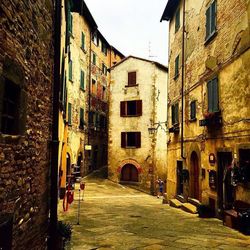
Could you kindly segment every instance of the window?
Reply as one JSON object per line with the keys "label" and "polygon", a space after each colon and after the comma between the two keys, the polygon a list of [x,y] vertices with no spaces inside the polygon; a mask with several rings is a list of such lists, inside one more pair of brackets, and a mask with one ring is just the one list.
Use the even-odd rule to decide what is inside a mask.
{"label": "window", "polygon": [[179,55],[178,55],[175,60],[175,73],[174,78],[177,78],[179,74]]}
{"label": "window", "polygon": [[92,55],[92,64],[96,65],[96,54],[94,52]]}
{"label": "window", "polygon": [[135,71],[133,72],[129,72],[128,75],[128,86],[136,86],[137,85],[136,82],[136,72]]}
{"label": "window", "polygon": [[175,32],[177,32],[179,30],[180,26],[180,9],[178,8],[175,15]]}
{"label": "window", "polygon": [[106,89],[103,85],[102,90],[102,100],[106,100]]}
{"label": "window", "polygon": [[79,128],[82,129],[84,128],[84,109],[82,108],[80,108],[80,115]]}
{"label": "window", "polygon": [[94,94],[96,94],[96,80],[92,79],[91,93]]}
{"label": "window", "polygon": [[211,4],[208,8],[206,12],[206,35],[205,39],[206,41],[214,35],[216,31],[216,0],[211,3]]}
{"label": "window", "polygon": [[103,62],[102,67],[102,73],[107,76],[107,68],[105,64]]}
{"label": "window", "polygon": [[97,33],[94,33],[92,37],[92,40],[95,45],[98,46],[99,44]]}
{"label": "window", "polygon": [[85,74],[83,70],[81,70],[80,77],[80,88],[81,90],[85,90]]}
{"label": "window", "polygon": [[70,103],[68,103],[68,125],[72,125],[72,104]]}
{"label": "window", "polygon": [[141,132],[122,132],[121,135],[121,147],[124,148],[140,148],[141,146]]}
{"label": "window", "polygon": [[196,101],[192,101],[190,104],[190,120],[196,120]]}
{"label": "window", "polygon": [[73,63],[71,59],[69,62],[69,80],[72,81],[73,81]]}
{"label": "window", "polygon": [[81,36],[81,47],[84,51],[85,49],[85,35],[82,31]]}
{"label": "window", "polygon": [[18,134],[21,132],[18,127],[20,120],[21,112],[21,107],[19,108],[20,103],[21,91],[20,87],[16,84],[10,80],[5,78],[2,78],[3,83],[0,82],[0,131],[4,134],[9,134],[13,135]]}
{"label": "window", "polygon": [[69,19],[69,33],[72,34],[73,34],[73,17],[71,13],[70,12]]}
{"label": "window", "polygon": [[102,44],[102,49],[101,47],[102,53],[104,53],[106,56],[107,54],[107,46],[103,41]]}
{"label": "window", "polygon": [[218,112],[219,110],[219,102],[218,85],[218,79],[217,77],[211,80],[207,83],[208,93],[208,112]]}
{"label": "window", "polygon": [[179,110],[178,103],[177,103],[173,105],[172,104],[171,110],[172,108],[172,125],[175,125],[179,123]]}
{"label": "window", "polygon": [[121,117],[134,116],[141,116],[142,114],[142,100],[136,100],[134,101],[124,101],[120,102],[120,115]]}

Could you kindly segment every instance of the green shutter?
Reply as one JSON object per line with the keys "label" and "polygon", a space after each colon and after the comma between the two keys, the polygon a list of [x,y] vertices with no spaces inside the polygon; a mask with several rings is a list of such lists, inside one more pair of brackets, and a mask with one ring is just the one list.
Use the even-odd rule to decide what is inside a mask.
{"label": "green shutter", "polygon": [[178,76],[179,72],[179,55],[178,55],[175,60],[175,77]]}
{"label": "green shutter", "polygon": [[79,127],[82,128],[84,127],[84,109],[82,108],[80,108],[80,122]]}
{"label": "green shutter", "polygon": [[83,91],[84,90],[85,84],[85,75],[84,71],[81,70],[80,79],[80,87]]}
{"label": "green shutter", "polygon": [[69,80],[71,80],[72,82],[73,78],[73,73],[72,75],[73,71],[73,67],[72,69],[73,65],[71,64],[73,64],[72,60],[70,60],[69,65]]}
{"label": "green shutter", "polygon": [[71,125],[72,123],[72,104],[70,103],[68,103],[68,124]]}
{"label": "green shutter", "polygon": [[82,31],[81,38],[81,48],[84,49],[85,49],[85,35]]}
{"label": "green shutter", "polygon": [[206,40],[209,36],[210,34],[210,7],[209,7],[206,12]]}
{"label": "green shutter", "polygon": [[211,22],[210,26],[211,24],[210,30],[210,34],[214,33],[216,29],[216,1],[215,1],[211,4],[210,8],[211,16]]}
{"label": "green shutter", "polygon": [[71,13],[70,12],[69,19],[69,31],[72,35],[73,33],[73,17]]}
{"label": "green shutter", "polygon": [[177,32],[179,30],[180,26],[180,9],[177,9],[175,17],[175,32]]}
{"label": "green shutter", "polygon": [[190,118],[191,120],[196,118],[196,101],[192,101],[190,105]]}
{"label": "green shutter", "polygon": [[209,81],[207,85],[208,91],[208,112],[213,112],[213,82],[211,81]]}
{"label": "green shutter", "polygon": [[219,102],[218,87],[218,79],[216,78],[212,80],[212,84],[213,88],[212,86],[213,103],[213,112],[218,112],[219,110]]}
{"label": "green shutter", "polygon": [[179,123],[179,109],[178,104],[177,102],[175,109],[175,123]]}
{"label": "green shutter", "polygon": [[93,54],[93,64],[96,65],[96,54]]}

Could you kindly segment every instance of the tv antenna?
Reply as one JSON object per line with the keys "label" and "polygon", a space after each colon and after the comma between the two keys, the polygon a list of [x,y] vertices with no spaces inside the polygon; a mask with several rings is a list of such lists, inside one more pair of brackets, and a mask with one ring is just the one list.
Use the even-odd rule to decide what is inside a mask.
{"label": "tv antenna", "polygon": [[149,41],[148,48],[148,52],[149,54],[148,55],[149,59],[152,58],[158,57],[156,56],[151,54],[151,41]]}

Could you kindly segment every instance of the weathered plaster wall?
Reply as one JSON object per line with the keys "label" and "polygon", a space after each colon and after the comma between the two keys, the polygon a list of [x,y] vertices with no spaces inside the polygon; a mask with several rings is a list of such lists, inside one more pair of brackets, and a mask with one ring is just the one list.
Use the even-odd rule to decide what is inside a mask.
{"label": "weathered plaster wall", "polygon": [[[12,136],[0,133],[0,217],[5,213],[9,213],[14,216],[13,225],[13,249],[46,249],[47,245],[46,241],[48,225],[49,186],[50,150],[49,144],[51,139],[52,105],[53,61],[53,41],[52,36],[53,24],[52,20],[53,14],[53,3],[50,1],[41,1],[34,2],[24,1],[1,1],[0,6],[1,19],[0,20],[0,75],[12,79],[18,78],[21,79],[21,85],[26,97],[26,103],[20,104],[27,118],[23,125],[23,135]],[[1,80],[0,85],[4,84]]]}
{"label": "weathered plaster wall", "polygon": [[[166,101],[164,107],[162,105],[166,100],[167,92],[166,84],[167,80],[167,72],[158,69],[153,63],[133,58],[129,58],[113,69],[111,73],[112,77],[110,91],[109,116],[109,147],[108,156],[109,178],[116,182],[120,181],[120,167],[128,160],[134,160],[141,167],[141,171],[139,175],[139,186],[149,192],[153,173],[153,178],[157,177],[166,178],[166,134],[163,130],[159,129],[157,134],[149,136],[148,128],[153,126],[153,122],[165,121],[167,106]],[[129,100],[142,100],[142,116],[136,117],[120,117],[120,102]],[[121,148],[121,133],[126,131],[141,132],[141,148],[132,149],[128,149]],[[134,87],[125,87],[128,83],[128,71],[137,71],[137,80],[138,86]],[[157,139],[161,140],[158,143]],[[155,100],[155,106],[153,103]]]}

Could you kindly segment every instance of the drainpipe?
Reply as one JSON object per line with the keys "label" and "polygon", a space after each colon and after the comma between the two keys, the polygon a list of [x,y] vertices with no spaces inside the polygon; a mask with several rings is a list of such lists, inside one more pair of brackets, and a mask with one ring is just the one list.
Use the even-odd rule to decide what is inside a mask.
{"label": "drainpipe", "polygon": [[181,103],[182,111],[181,109],[182,114],[181,125],[181,155],[182,159],[186,159],[184,155],[184,130],[183,132],[184,126],[184,77],[185,67],[184,69],[185,63],[185,43],[184,45],[185,37],[185,0],[183,0],[183,24],[182,41],[182,71],[181,88]]}
{"label": "drainpipe", "polygon": [[54,29],[54,74],[53,97],[53,108],[52,142],[51,155],[50,178],[50,212],[49,235],[49,242],[48,249],[57,249],[57,225],[58,217],[57,219],[58,185],[58,150],[59,142],[58,133],[59,129],[58,125],[59,119],[59,102],[60,80],[60,59],[61,37],[61,0],[55,0],[55,6]]}

